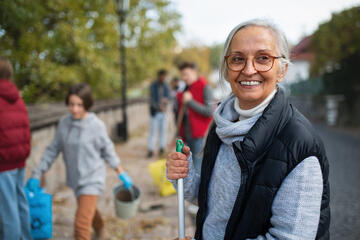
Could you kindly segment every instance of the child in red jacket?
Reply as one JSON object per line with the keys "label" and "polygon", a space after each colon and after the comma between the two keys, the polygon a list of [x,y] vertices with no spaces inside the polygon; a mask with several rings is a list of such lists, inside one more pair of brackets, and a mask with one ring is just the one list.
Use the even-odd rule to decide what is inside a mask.
{"label": "child in red jacket", "polygon": [[0,201],[1,205],[0,216],[0,239],[31,239],[30,230],[30,219],[27,201],[24,190],[24,173],[25,161],[30,153],[30,132],[29,121],[26,108],[17,88],[11,81],[13,73],[12,65],[8,59],[0,57]]}

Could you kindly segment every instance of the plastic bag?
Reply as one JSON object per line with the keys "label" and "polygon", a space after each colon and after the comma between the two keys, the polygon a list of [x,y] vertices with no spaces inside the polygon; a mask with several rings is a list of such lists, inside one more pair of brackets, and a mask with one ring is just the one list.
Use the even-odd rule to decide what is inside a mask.
{"label": "plastic bag", "polygon": [[166,178],[166,159],[161,159],[149,164],[149,170],[152,177],[154,181],[155,186],[157,187],[159,191],[161,196],[166,196],[177,193],[171,182],[169,182]]}
{"label": "plastic bag", "polygon": [[32,239],[47,239],[52,238],[52,196],[44,191],[41,187],[37,192],[31,192],[29,189],[25,188],[25,192],[27,197],[30,213],[31,233]]}

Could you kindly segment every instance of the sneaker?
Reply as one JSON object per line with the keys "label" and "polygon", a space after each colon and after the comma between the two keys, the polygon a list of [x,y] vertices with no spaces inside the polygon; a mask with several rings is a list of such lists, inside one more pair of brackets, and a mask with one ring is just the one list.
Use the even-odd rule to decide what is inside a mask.
{"label": "sneaker", "polygon": [[147,158],[151,158],[153,156],[153,152],[152,151],[148,151]]}
{"label": "sneaker", "polygon": [[164,149],[162,147],[159,152],[160,155],[163,155],[164,153]]}

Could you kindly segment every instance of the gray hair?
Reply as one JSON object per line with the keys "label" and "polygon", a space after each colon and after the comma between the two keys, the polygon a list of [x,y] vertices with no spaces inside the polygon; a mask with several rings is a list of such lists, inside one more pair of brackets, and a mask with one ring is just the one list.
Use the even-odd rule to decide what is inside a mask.
{"label": "gray hair", "polygon": [[227,56],[229,52],[229,48],[232,40],[235,34],[240,30],[250,26],[257,26],[265,28],[269,30],[272,34],[276,40],[277,51],[279,55],[283,57],[279,59],[280,67],[281,71],[283,71],[286,65],[290,64],[290,59],[289,48],[287,40],[284,34],[280,31],[276,25],[267,20],[254,19],[249,21],[244,22],[238,25],[234,28],[232,30],[229,34],[225,42],[223,51],[220,62],[220,72],[219,70],[220,77],[220,81],[226,80],[227,74],[227,66],[225,60],[225,56]]}

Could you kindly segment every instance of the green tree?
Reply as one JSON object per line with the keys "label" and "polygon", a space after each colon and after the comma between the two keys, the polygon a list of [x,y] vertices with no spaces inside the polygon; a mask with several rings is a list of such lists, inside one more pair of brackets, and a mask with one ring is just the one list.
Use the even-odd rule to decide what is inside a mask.
{"label": "green tree", "polygon": [[219,68],[219,64],[221,60],[222,50],[223,52],[223,45],[225,44],[214,44],[214,45],[210,47],[210,65],[213,70],[214,70]]}
{"label": "green tree", "polygon": [[157,72],[160,68],[170,69],[172,66],[172,60],[175,54],[174,50],[177,44],[175,37],[175,33],[180,31],[181,27],[179,23],[180,15],[173,9],[171,7],[170,1],[166,0],[132,0],[131,4],[132,8],[127,20],[129,32],[128,41],[128,59],[129,77],[131,80],[130,85],[133,85],[143,81],[151,79],[155,77]]}
{"label": "green tree", "polygon": [[312,43],[312,47],[316,55],[315,59],[311,66],[311,75],[321,75],[326,72],[330,72],[339,68],[339,64],[342,60],[359,52],[360,50],[360,5],[343,11],[341,12],[332,14],[332,18],[327,22],[320,24],[318,28],[313,35]]}
{"label": "green tree", "polygon": [[312,46],[316,56],[311,66],[311,76],[320,76],[323,82],[324,89],[326,94],[343,94],[350,113],[357,110],[354,108],[359,108],[360,84],[359,72],[360,60],[360,5],[338,13],[334,13],[329,21],[321,24],[313,35]]}
{"label": "green tree", "polygon": [[[69,85],[78,82],[88,82],[92,87],[96,98],[114,97],[120,88],[119,40],[119,26],[115,0],[55,0],[49,1],[35,0],[31,1],[25,0],[0,0],[0,54],[9,57],[15,66],[15,79],[23,94],[24,99],[29,103],[34,102],[54,100],[62,100]],[[133,86],[149,77],[161,66],[168,66],[173,54],[172,46],[175,46],[174,34],[181,29],[178,22],[180,15],[173,10],[169,1],[165,0],[133,0],[127,20],[126,43],[127,48],[128,84]]]}
{"label": "green tree", "polygon": [[196,64],[200,73],[206,75],[207,75],[211,72],[210,59],[210,51],[209,47],[205,46],[192,45],[182,49],[182,51],[175,56],[173,61],[175,65],[175,66],[179,66],[184,61],[197,63]]}

